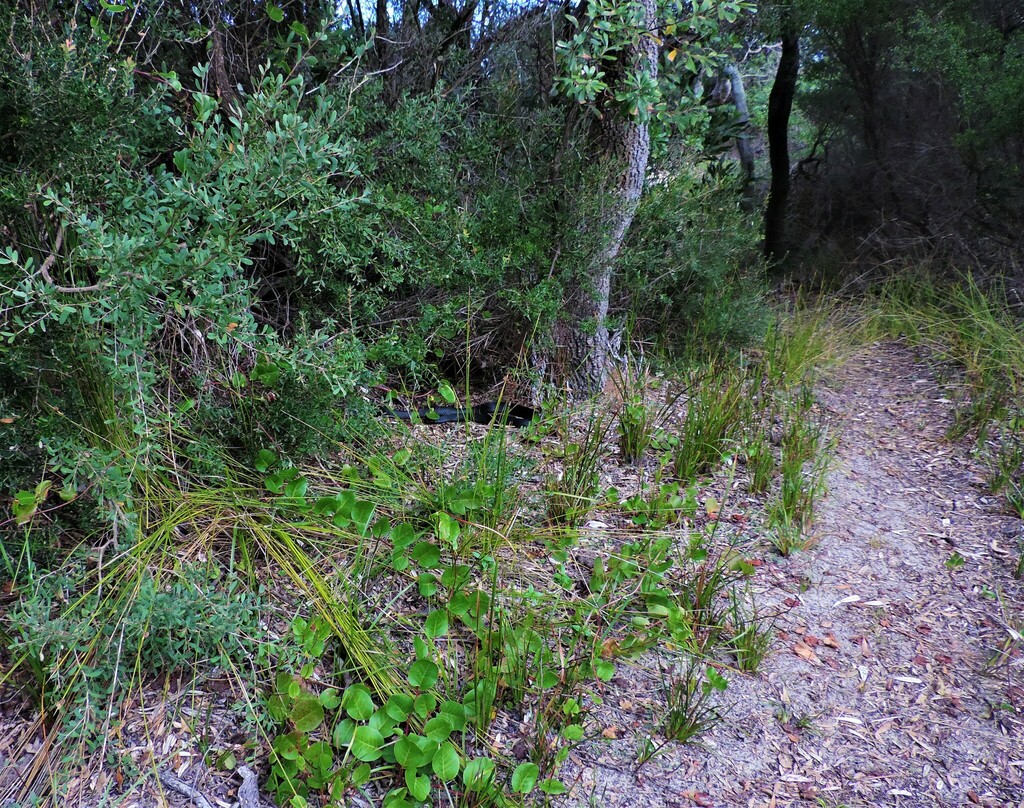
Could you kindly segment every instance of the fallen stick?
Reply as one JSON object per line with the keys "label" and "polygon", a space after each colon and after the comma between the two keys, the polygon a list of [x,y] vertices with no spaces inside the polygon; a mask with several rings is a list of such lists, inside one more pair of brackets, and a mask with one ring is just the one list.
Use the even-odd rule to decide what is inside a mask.
{"label": "fallen stick", "polygon": [[[161,771],[158,778],[167,788],[188,798],[199,808],[215,808],[214,804],[199,791],[169,771]],[[257,776],[253,770],[245,766],[240,766],[238,771],[243,781],[238,790],[238,797],[237,808],[260,808],[260,803]]]}

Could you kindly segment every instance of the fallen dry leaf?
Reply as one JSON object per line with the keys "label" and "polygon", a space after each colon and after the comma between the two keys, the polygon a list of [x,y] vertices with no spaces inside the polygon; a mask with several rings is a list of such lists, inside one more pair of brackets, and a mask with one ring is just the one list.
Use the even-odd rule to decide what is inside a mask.
{"label": "fallen dry leaf", "polygon": [[820,661],[810,646],[799,640],[792,648],[792,649],[796,655],[810,662],[820,664]]}

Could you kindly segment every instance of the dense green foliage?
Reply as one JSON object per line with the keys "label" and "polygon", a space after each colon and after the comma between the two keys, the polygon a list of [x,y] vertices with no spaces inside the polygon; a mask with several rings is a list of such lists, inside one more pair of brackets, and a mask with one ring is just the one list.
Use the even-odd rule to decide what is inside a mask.
{"label": "dense green foliage", "polygon": [[895,4],[870,0],[796,4],[792,15],[799,19],[805,59],[798,102],[814,127],[803,134],[807,150],[796,174],[798,195],[794,219],[804,239],[832,240],[869,258],[896,254],[938,257],[962,269],[968,266],[989,271],[1021,249],[1020,232],[1012,223],[1024,216],[1021,179],[1024,168],[1024,108],[1020,95],[1024,63],[1024,20],[1019,4],[997,0],[979,3],[956,0],[941,3],[909,2]]}
{"label": "dense green foliage", "polygon": [[[583,736],[586,715],[621,660],[664,654],[663,711],[648,732],[685,742],[714,726],[725,681],[713,659],[752,672],[767,652],[770,631],[742,586],[753,570],[720,502],[741,484],[762,502],[766,541],[783,556],[807,547],[833,438],[813,399],[810,372],[828,353],[822,322],[772,314],[760,242],[764,184],[737,168],[735,138],[759,148],[779,30],[792,25],[804,44],[790,233],[813,249],[938,257],[993,267],[1020,245],[1024,20],[1009,5],[856,0],[752,6],[743,2],[587,2],[575,8],[506,4],[261,2],[230,0],[145,4],[20,0],[0,8],[0,575],[6,612],[0,615],[0,688],[19,682],[69,766],[51,785],[56,805],[75,765],[105,746],[116,713],[161,675],[223,673],[247,696],[237,702],[281,804],[334,799],[372,783],[390,806],[496,804],[564,791],[557,769]],[[886,287],[894,322],[967,367],[971,387],[961,420],[992,459],[994,485],[1022,510],[1019,322],[1007,312],[1012,279],[1000,304],[974,286],[946,302],[938,292],[909,303],[903,286]],[[496,425],[452,448],[383,418],[393,400],[473,399],[485,390],[509,404],[545,396],[543,414],[517,439]],[[606,294],[607,316],[573,324],[581,334],[607,329],[616,391],[580,408],[559,390],[559,323],[574,298]],[[480,743],[500,709],[530,719],[527,759],[513,768]],[[632,127],[643,164],[619,250],[607,250],[630,162],[612,136]],[[598,508],[615,515],[606,548],[583,546],[580,528]],[[638,487],[620,493],[604,479],[615,441]],[[610,290],[588,288],[599,256],[609,255]],[[728,74],[747,78],[748,125]],[[110,765],[145,779],[128,756]]]}
{"label": "dense green foliage", "polygon": [[[474,366],[493,365],[495,376],[521,359],[557,313],[563,278],[572,276],[587,249],[564,223],[591,203],[564,204],[567,189],[596,187],[584,174],[571,114],[528,92],[527,80],[498,62],[499,74],[471,94],[410,94],[390,99],[386,84],[352,70],[331,84],[319,79],[323,63],[352,61],[351,39],[292,31],[229,104],[216,97],[215,65],[179,63],[176,70],[142,71],[124,41],[115,43],[125,19],[114,10],[75,20],[43,19],[8,10],[12,46],[0,69],[5,92],[0,180],[7,243],[0,262],[4,292],[3,405],[15,435],[0,473],[7,488],[36,479],[47,461],[69,489],[91,486],[97,499],[129,500],[134,475],[159,467],[169,450],[177,453],[178,472],[219,474],[212,460],[222,448],[250,456],[263,444],[303,455],[337,434],[347,408],[359,407],[361,391],[386,379],[416,390],[454,366],[444,358],[463,349],[467,326],[475,344]],[[673,298],[681,316],[724,343],[748,338],[729,308],[731,298],[756,306],[758,290],[743,279],[749,241],[706,240],[700,182],[693,182],[650,206],[644,229],[661,228],[658,240],[623,260],[625,275],[616,295],[639,313]],[[722,185],[715,224],[726,232],[742,230],[744,218]],[[644,262],[662,250],[680,267],[648,284]],[[679,228],[673,208],[689,199],[693,215]],[[660,338],[681,346],[684,332]]]}

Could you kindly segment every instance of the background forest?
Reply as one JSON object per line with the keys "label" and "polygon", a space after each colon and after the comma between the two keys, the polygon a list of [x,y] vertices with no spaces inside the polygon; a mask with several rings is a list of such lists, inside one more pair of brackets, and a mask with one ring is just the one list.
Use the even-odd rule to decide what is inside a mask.
{"label": "background forest", "polygon": [[[1011,0],[764,2],[733,0],[582,0],[578,3],[430,0],[317,2],[12,0],[0,8],[0,527],[4,589],[2,681],[26,693],[61,754],[100,757],[127,678],[140,686],[166,670],[253,667],[248,705],[275,745],[272,791],[282,804],[363,786],[371,767],[320,768],[323,710],[348,709],[332,740],[367,765],[382,757],[406,773],[384,805],[422,804],[461,770],[466,805],[496,800],[494,764],[443,759],[449,734],[530,690],[545,674],[485,669],[505,638],[516,636],[543,669],[551,632],[498,619],[493,535],[512,536],[512,458],[497,428],[445,484],[430,473],[445,458],[402,454],[386,411],[491,399],[541,406],[552,415],[608,392],[617,404],[591,410],[582,438],[560,423],[562,473],[546,479],[546,539],[557,554],[594,501],[600,442],[616,434],[626,458],[662,452],[677,488],[662,488],[661,469],[642,503],[647,524],[696,510],[685,491],[741,435],[748,469],[761,458],[783,476],[787,459],[812,480],[781,496],[775,524],[787,553],[805,527],[800,496],[813,497],[824,471],[805,467],[829,441],[800,402],[800,386],[819,357],[778,301],[824,290],[934,316],[915,333],[935,341],[949,306],[983,313],[1002,328],[1007,353],[986,365],[974,349],[994,332],[960,333],[947,354],[970,371],[962,434],[995,435],[1001,485],[1024,503],[1016,395],[1024,210],[1024,10]],[[645,389],[661,372],[687,379],[686,400],[737,404],[716,434],[691,446],[659,431]],[[381,571],[369,539],[389,544],[390,571],[425,598],[426,636],[415,640],[362,619],[376,601],[368,583]],[[458,617],[485,650],[464,676],[436,685],[438,644]],[[449,717],[441,743],[411,753],[380,728],[374,700],[391,705],[391,725]],[[556,751],[540,745],[501,790],[558,795]],[[589,644],[606,640],[599,631],[574,640],[580,657],[552,714],[573,725],[572,685],[607,674]],[[333,641],[350,685],[336,703],[304,688]],[[258,559],[276,567],[295,623],[267,636],[269,588]],[[681,690],[697,718],[716,674],[691,668]],[[807,429],[777,449],[750,436],[792,416]],[[342,548],[354,574],[339,584],[318,566]],[[749,654],[738,611],[723,636]],[[677,644],[703,635],[697,624],[665,628]],[[448,694],[449,710],[412,701],[436,689]],[[256,685],[284,672],[268,702],[257,704]],[[664,561],[656,542],[642,549],[645,570]],[[126,646],[133,661],[110,669],[111,649]],[[477,600],[452,606],[483,573]],[[743,573],[721,558],[722,587]],[[190,604],[198,591],[206,599],[201,620]],[[421,669],[406,682],[403,653]],[[758,413],[741,413],[740,399],[760,402]],[[621,565],[607,581],[633,580]]]}

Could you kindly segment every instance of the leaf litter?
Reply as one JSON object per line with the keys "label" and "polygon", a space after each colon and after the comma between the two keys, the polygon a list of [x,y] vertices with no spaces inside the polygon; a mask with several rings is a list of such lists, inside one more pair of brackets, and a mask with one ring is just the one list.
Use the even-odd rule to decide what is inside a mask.
{"label": "leaf litter", "polygon": [[[901,345],[886,343],[867,347],[844,362],[818,390],[819,402],[838,422],[841,435],[826,497],[816,513],[814,547],[782,560],[767,553],[757,572],[758,601],[779,606],[772,652],[754,675],[733,672],[723,702],[729,713],[695,745],[669,745],[639,766],[639,734],[619,733],[617,739],[591,742],[571,754],[562,775],[574,788],[562,805],[633,806],[677,808],[684,806],[932,806],[937,805],[1024,806],[1024,663],[1018,643],[1009,655],[995,656],[1013,630],[1001,620],[999,597],[1012,613],[1024,614],[1024,587],[1012,578],[1010,556],[1022,526],[989,491],[967,444],[949,445],[944,432],[952,420],[952,398],[929,374],[924,359]],[[627,726],[610,707],[623,694],[649,692],[656,684],[641,662],[621,669],[595,718],[599,725]],[[954,551],[968,562],[953,569],[946,565]]]}

